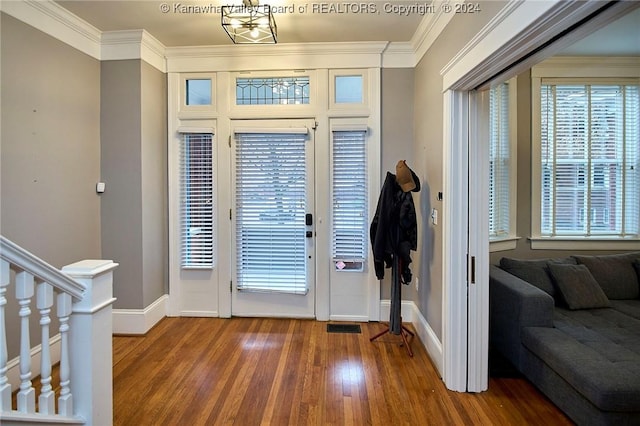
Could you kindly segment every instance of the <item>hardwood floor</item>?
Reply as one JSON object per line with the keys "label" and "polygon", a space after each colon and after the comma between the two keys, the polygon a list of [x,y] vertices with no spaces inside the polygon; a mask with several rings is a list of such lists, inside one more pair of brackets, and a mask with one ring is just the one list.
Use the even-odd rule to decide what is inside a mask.
{"label": "hardwood floor", "polygon": [[144,337],[115,336],[113,340],[114,425],[400,425],[521,425],[525,424],[562,425],[572,424],[555,406],[523,379],[490,379],[488,392],[471,394],[448,391],[434,369],[426,352],[416,337],[411,344],[415,357],[409,357],[398,336],[387,334],[373,342],[368,339],[384,329],[383,323],[363,323],[361,334],[326,332],[327,323],[308,320],[269,319],[165,318]]}

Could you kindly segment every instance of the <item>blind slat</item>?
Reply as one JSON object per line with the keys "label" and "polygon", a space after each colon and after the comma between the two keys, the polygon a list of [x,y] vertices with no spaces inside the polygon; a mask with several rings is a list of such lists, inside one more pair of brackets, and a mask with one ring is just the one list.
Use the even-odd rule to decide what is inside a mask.
{"label": "blind slat", "polygon": [[268,133],[242,133],[236,130],[236,189],[236,249],[237,291],[281,292],[305,295],[308,291],[307,275],[305,223],[307,175],[305,154],[307,137],[306,132]]}
{"label": "blind slat", "polygon": [[366,134],[366,126],[360,130],[338,130],[334,127],[332,135],[332,254],[334,261],[365,262],[367,252],[367,226],[368,222],[367,205]]}
{"label": "blind slat", "polygon": [[212,268],[214,264],[214,226],[213,217],[214,209],[213,152],[213,133],[193,133],[181,134],[180,177],[181,199],[180,213],[181,219],[181,267],[186,268]]}
{"label": "blind slat", "polygon": [[542,226],[542,236],[609,236],[618,237],[637,236],[639,232],[638,217],[640,198],[638,183],[639,118],[638,107],[640,99],[638,85],[595,84],[542,84],[541,91],[542,202],[541,206]]}

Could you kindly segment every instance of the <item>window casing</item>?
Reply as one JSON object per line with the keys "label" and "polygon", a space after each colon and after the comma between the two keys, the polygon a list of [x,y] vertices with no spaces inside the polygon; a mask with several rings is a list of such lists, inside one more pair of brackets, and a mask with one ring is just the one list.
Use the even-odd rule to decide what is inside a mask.
{"label": "window casing", "polygon": [[624,238],[639,238],[638,218],[640,210],[639,180],[639,88],[638,84],[584,83],[547,82],[543,81],[540,88],[541,132],[540,148],[541,152],[541,222],[540,235],[546,237],[565,236]]}
{"label": "window casing", "polygon": [[[532,92],[532,174],[531,249],[561,249],[636,250],[640,248],[640,236],[638,232],[638,203],[640,183],[637,173],[638,165],[638,103],[637,92],[640,81],[640,59],[631,57],[555,57],[535,66],[531,70]],[[630,97],[625,86],[632,87]],[[546,104],[543,118],[543,96]],[[572,219],[567,211],[576,215]]]}

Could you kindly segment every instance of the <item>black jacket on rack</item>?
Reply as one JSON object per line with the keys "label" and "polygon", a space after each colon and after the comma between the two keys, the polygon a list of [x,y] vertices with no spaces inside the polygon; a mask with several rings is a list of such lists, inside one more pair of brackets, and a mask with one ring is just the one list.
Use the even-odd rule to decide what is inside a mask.
{"label": "black jacket on rack", "polygon": [[378,279],[384,279],[384,269],[391,267],[393,258],[396,255],[400,261],[400,273],[404,284],[408,284],[412,277],[409,265],[411,263],[410,250],[417,250],[417,221],[414,203],[410,192],[418,192],[420,188],[420,181],[411,169],[411,174],[416,185],[414,189],[405,193],[396,181],[396,176],[388,171],[379,198],[376,211],[370,227],[370,234],[376,275]]}

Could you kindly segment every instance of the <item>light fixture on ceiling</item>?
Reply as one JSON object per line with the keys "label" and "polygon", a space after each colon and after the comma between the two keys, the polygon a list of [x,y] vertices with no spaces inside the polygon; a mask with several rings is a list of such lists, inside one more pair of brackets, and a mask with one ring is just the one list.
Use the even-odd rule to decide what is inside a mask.
{"label": "light fixture on ceiling", "polygon": [[259,5],[259,0],[243,0],[243,5],[222,6],[222,26],[231,39],[236,44],[273,44],[277,43],[277,28],[273,14],[270,5]]}

